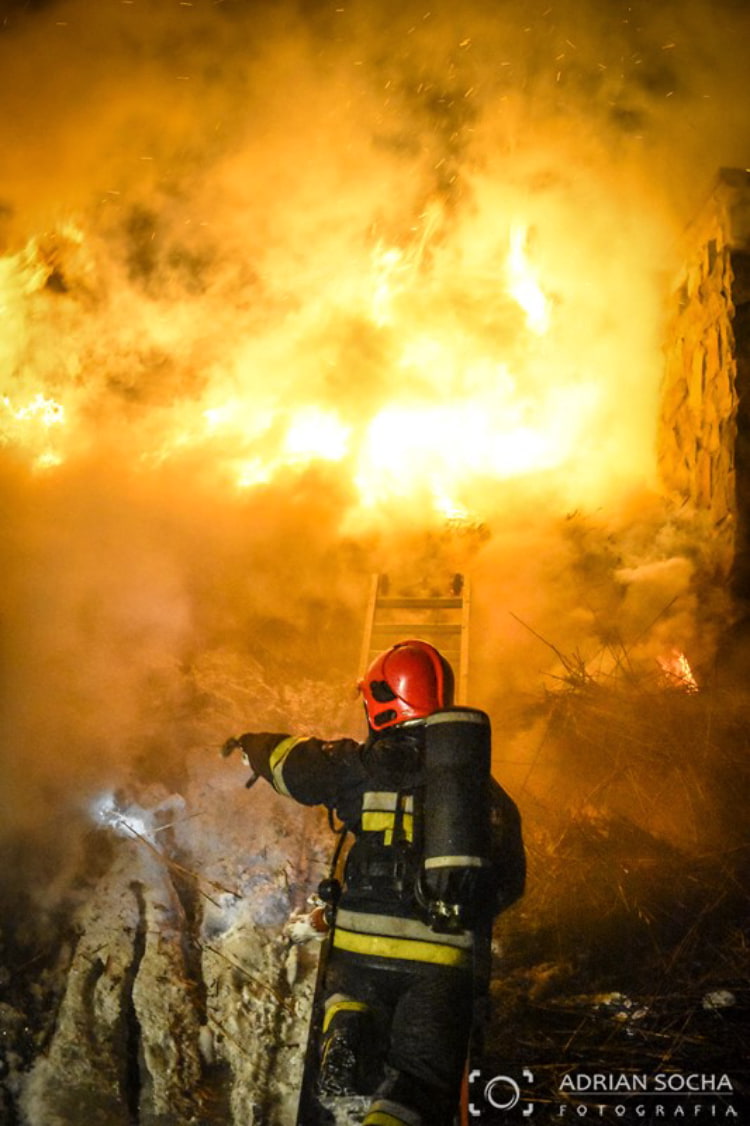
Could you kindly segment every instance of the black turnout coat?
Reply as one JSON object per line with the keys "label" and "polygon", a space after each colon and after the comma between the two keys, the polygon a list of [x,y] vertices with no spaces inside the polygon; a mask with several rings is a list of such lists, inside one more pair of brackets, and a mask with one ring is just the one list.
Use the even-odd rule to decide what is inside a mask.
{"label": "black turnout coat", "polygon": [[247,733],[239,739],[251,766],[281,794],[308,806],[324,806],[344,824],[355,840],[346,857],[342,893],[336,914],[333,948],[342,955],[411,971],[443,965],[447,970],[473,972],[476,934],[487,934],[495,916],[515,902],[524,891],[525,863],[519,812],[514,802],[495,780],[488,777],[490,861],[473,884],[464,926],[436,930],[420,890],[424,828],[424,725],[418,722],[375,733],[364,743],[348,738],[330,740],[279,733]]}

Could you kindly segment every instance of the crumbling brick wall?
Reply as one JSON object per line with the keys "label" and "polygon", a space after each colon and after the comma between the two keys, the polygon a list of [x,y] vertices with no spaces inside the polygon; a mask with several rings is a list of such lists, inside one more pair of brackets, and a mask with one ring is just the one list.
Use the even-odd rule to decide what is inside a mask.
{"label": "crumbling brick wall", "polygon": [[662,483],[673,503],[707,526],[716,571],[731,581],[738,598],[750,599],[750,405],[747,392],[750,388],[750,173],[729,168],[720,173],[705,206],[685,234],[684,267],[676,284],[674,309],[668,333],[662,391],[658,458]]}

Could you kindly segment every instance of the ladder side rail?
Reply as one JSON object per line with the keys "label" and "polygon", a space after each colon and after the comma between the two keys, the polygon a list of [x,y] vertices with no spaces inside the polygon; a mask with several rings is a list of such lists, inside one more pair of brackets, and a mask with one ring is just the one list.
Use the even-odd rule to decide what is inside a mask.
{"label": "ladder side rail", "polygon": [[364,675],[370,663],[370,655],[372,651],[372,639],[375,621],[380,579],[380,575],[376,573],[371,576],[370,594],[369,592],[359,663],[359,679]]}
{"label": "ladder side rail", "polygon": [[470,605],[471,606],[470,584],[468,576],[464,576],[464,580],[462,592],[461,631],[460,652],[458,682],[456,686],[456,703],[464,704],[468,699],[469,636]]}

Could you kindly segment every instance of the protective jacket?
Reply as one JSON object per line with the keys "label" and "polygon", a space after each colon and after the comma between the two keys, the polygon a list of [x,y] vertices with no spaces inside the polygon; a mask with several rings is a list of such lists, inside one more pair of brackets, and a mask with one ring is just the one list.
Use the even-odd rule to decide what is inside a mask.
{"label": "protective jacket", "polygon": [[[251,764],[278,792],[306,805],[323,805],[338,817],[355,838],[346,860],[342,894],[336,917],[334,948],[367,959],[387,959],[396,968],[441,965],[471,971],[475,932],[523,894],[525,867],[519,816],[515,803],[487,773],[486,857],[455,857],[460,876],[461,918],[441,922],[429,908],[436,893],[436,882],[423,867],[425,840],[429,835],[425,798],[429,791],[429,773],[425,759],[425,723],[421,721],[371,736],[364,744],[348,738],[327,741],[278,733],[246,734],[239,740]],[[443,712],[449,722],[468,714],[465,708]],[[464,811],[467,824],[483,815],[475,806]]]}

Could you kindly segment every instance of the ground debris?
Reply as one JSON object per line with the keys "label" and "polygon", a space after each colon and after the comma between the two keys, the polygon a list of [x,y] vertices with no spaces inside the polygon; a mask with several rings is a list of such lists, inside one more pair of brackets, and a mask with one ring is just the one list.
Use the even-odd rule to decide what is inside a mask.
{"label": "ground debris", "polygon": [[[180,794],[137,792],[123,798],[125,808],[142,812],[146,831],[99,823],[55,915],[34,927],[33,902],[26,891],[26,924],[3,946],[0,972],[8,992],[0,1011],[3,1113],[11,1126],[247,1126],[289,1126],[294,1121],[319,943],[292,941],[296,925],[328,864],[332,843],[325,819],[277,796],[264,784],[244,791],[244,776],[200,750],[187,757],[188,777]],[[560,1105],[577,1113],[562,1080],[585,1069],[613,1075],[729,1073],[736,1103],[750,1094],[750,988],[747,983],[750,756],[750,708],[700,693],[643,693],[584,685],[546,702],[550,728],[535,773],[517,799],[522,812],[529,863],[527,894],[495,927],[489,1019],[478,1069],[482,1075],[517,1077],[523,1106],[533,1106],[533,1122],[558,1121]],[[356,1106],[344,1121],[357,1122]]]}

